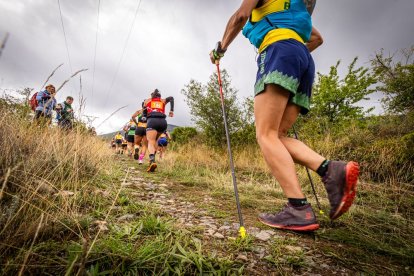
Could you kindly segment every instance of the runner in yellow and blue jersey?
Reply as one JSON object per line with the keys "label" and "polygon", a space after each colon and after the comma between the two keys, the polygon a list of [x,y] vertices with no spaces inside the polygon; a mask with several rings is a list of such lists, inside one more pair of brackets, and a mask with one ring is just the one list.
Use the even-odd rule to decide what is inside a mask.
{"label": "runner in yellow and blue jersey", "polygon": [[314,81],[315,67],[310,52],[322,44],[322,37],[312,24],[311,15],[314,9],[316,0],[243,0],[239,9],[231,16],[226,27],[222,40],[217,43],[215,49],[211,51],[210,56],[212,63],[218,63],[225,53],[230,44],[243,28],[243,33],[258,50],[259,54],[257,62],[258,68],[254,90],[255,95],[254,106],[257,139],[266,162],[274,176],[281,186],[288,201],[284,209],[280,212],[273,214],[265,213],[259,215],[259,220],[265,224],[276,228],[300,231],[312,231],[320,228],[314,212],[303,193],[296,174],[294,162],[305,166],[317,172],[321,177],[327,191],[331,207],[330,218],[334,220],[347,211],[352,204],[356,194],[356,186],[359,174],[359,167],[357,162],[328,161],[301,142],[287,136],[287,132],[292,126],[300,113],[305,114],[309,111],[312,86]]}

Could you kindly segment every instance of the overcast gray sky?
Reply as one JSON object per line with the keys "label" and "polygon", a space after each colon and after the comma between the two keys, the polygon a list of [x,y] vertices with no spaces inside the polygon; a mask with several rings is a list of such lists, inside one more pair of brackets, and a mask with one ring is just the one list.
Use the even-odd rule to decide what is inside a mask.
{"label": "overcast gray sky", "polygon": [[[158,88],[164,96],[174,96],[176,100],[175,117],[168,120],[173,125],[191,125],[189,110],[180,91],[192,78],[205,83],[216,68],[209,61],[208,53],[221,38],[228,19],[239,6],[241,0],[109,0],[101,0],[96,57],[95,78],[93,82],[95,42],[97,32],[98,0],[60,0],[61,9],[67,42],[66,48],[58,4],[58,0],[0,0],[0,42],[8,31],[10,36],[0,61],[0,89],[12,89],[28,87],[39,89],[52,70],[61,63],[65,63],[49,82],[59,85],[71,74],[70,63],[73,71],[83,68],[90,68],[82,74],[83,94],[86,99],[85,114],[100,117],[94,122],[96,126],[119,107],[128,105],[99,128],[98,132],[103,133],[119,129],[153,89]],[[342,73],[355,55],[360,57],[359,65],[368,65],[368,60],[379,49],[384,48],[387,54],[414,45],[414,0],[319,0],[313,16],[314,25],[321,31],[325,42],[314,54],[317,70],[325,74],[338,59],[343,60]],[[255,50],[243,36],[239,35],[230,47],[220,66],[227,69],[232,79],[233,86],[239,90],[240,98],[253,95],[253,87],[256,71]],[[79,78],[75,78],[61,90],[58,100],[63,101],[66,95],[73,95],[77,103],[79,90]],[[134,15],[140,2],[134,26]],[[373,99],[372,104],[378,106],[377,99]],[[126,43],[132,25],[130,40]]]}

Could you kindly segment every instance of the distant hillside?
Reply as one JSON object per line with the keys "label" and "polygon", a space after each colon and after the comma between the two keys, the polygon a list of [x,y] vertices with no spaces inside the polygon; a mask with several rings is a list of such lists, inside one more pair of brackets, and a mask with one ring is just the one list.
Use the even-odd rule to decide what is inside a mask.
{"label": "distant hillside", "polygon": [[[98,136],[106,140],[109,140],[113,138],[118,131],[114,131],[114,132],[103,134]],[[167,131],[171,132],[174,128],[179,127],[177,126],[172,124],[168,124],[167,129]],[[121,134],[124,135],[124,131],[121,131]]]}

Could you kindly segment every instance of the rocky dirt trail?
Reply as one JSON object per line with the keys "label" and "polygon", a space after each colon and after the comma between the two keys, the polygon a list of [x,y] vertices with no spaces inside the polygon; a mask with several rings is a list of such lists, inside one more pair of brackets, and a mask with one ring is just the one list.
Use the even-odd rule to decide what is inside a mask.
{"label": "rocky dirt trail", "polygon": [[[171,182],[167,179],[161,182],[152,179],[142,166],[131,167],[131,162],[125,162],[125,171],[129,171],[128,179],[122,184],[125,192],[133,199],[154,203],[164,213],[172,217],[178,228],[187,230],[193,238],[200,239],[205,250],[209,250],[219,256],[228,257],[244,265],[246,275],[277,275],[281,274],[296,275],[354,275],[355,271],[341,266],[335,261],[318,250],[318,242],[313,238],[306,237],[293,233],[274,230],[266,227],[261,228],[247,225],[246,229],[249,236],[245,245],[238,248],[236,238],[238,234],[239,224],[234,221],[215,217],[213,213],[208,211],[203,207],[215,201],[208,195],[203,195],[196,187],[193,192],[199,195],[197,201],[187,193],[180,193],[179,184]],[[116,220],[119,222],[132,220],[136,214],[124,214]]]}

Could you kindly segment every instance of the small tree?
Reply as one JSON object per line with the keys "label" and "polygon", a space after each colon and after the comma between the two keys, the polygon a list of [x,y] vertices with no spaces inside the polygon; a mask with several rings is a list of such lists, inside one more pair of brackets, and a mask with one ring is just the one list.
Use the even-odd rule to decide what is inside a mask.
{"label": "small tree", "polygon": [[174,142],[178,144],[183,144],[187,143],[197,135],[197,131],[195,128],[191,127],[177,127],[171,132],[171,136]]}
{"label": "small tree", "polygon": [[386,110],[393,113],[401,113],[405,114],[414,111],[414,45],[410,48],[401,50],[402,56],[402,61],[394,62],[395,56],[384,57],[383,50],[376,54],[374,59],[371,60],[374,71],[381,83],[378,90],[384,93],[385,97],[382,102]]}
{"label": "small tree", "polygon": [[[217,73],[213,73],[210,78],[207,84],[203,85],[199,82],[192,80],[185,87],[182,92],[190,109],[192,119],[205,135],[208,144],[215,146],[221,146],[225,144],[225,131],[222,113],[220,96],[219,91],[219,87],[217,79]],[[226,70],[222,70],[221,73],[225,106],[228,123],[229,132],[231,136],[242,128],[244,124],[242,116],[244,113],[238,102],[236,94],[237,92],[236,88],[231,87],[230,78]]]}
{"label": "small tree", "polygon": [[376,90],[371,88],[376,82],[375,77],[370,73],[368,68],[361,67],[357,68],[355,67],[358,58],[355,58],[349,66],[347,74],[344,79],[340,79],[338,72],[340,61],[337,62],[335,66],[331,66],[329,74],[325,75],[318,73],[318,81],[314,87],[311,107],[312,111],[312,115],[322,119],[326,118],[329,123],[337,123],[341,121],[352,119],[361,119],[374,108],[371,108],[366,111],[362,108],[354,105],[362,100],[369,100],[368,96]]}

